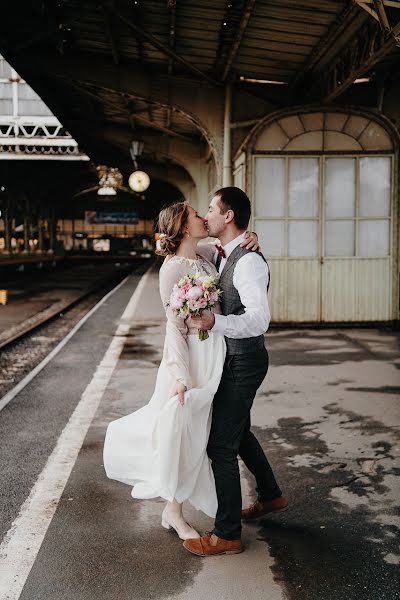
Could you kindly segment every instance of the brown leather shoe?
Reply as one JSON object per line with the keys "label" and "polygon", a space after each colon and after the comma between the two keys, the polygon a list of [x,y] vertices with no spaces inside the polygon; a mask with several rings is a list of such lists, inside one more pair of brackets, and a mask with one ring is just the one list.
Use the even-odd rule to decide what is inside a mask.
{"label": "brown leather shoe", "polygon": [[212,556],[226,554],[236,554],[244,551],[244,547],[242,544],[240,539],[234,540],[227,540],[219,537],[214,534],[209,533],[199,538],[186,540],[183,545],[188,551],[199,556]]}
{"label": "brown leather shoe", "polygon": [[266,501],[257,501],[249,507],[241,511],[241,518],[244,520],[248,520],[255,519],[267,514],[286,511],[288,508],[288,501],[286,497],[281,496],[272,500]]}

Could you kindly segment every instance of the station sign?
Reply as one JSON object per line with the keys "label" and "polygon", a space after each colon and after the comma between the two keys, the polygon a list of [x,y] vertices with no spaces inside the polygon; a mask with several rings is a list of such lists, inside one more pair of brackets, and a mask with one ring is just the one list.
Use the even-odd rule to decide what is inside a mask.
{"label": "station sign", "polygon": [[138,213],[133,211],[125,212],[114,212],[92,211],[85,211],[85,222],[89,224],[139,224],[139,218]]}

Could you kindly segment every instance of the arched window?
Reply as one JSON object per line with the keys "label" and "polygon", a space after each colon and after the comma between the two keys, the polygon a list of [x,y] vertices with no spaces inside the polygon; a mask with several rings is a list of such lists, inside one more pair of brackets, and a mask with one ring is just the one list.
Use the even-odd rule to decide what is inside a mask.
{"label": "arched window", "polygon": [[268,125],[258,136],[254,146],[254,151],[260,150],[265,151],[308,152],[312,151],[319,152],[326,152],[393,151],[393,145],[390,137],[383,127],[368,117],[338,112],[327,113],[319,112],[314,112],[284,117]]}

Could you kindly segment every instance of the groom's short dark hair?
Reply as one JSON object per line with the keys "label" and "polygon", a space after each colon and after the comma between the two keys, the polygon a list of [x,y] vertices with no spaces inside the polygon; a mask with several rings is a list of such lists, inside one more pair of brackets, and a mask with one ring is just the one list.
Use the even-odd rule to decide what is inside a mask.
{"label": "groom's short dark hair", "polygon": [[218,200],[218,204],[220,208],[221,214],[225,214],[228,210],[232,210],[234,213],[234,222],[239,229],[246,229],[250,220],[251,212],[251,206],[249,198],[244,191],[237,187],[223,187],[214,194]]}

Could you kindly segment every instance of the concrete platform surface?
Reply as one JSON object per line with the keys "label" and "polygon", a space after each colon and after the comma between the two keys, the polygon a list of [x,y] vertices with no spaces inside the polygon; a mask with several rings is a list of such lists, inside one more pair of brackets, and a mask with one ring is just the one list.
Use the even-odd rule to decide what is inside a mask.
{"label": "concrete platform surface", "polygon": [[[84,328],[71,339],[52,364],[0,413],[0,429],[8,449],[3,485],[13,477],[13,486],[3,487],[9,516],[2,522],[3,541],[0,547],[0,599],[31,600],[101,600],[105,599],[250,600],[394,600],[400,597],[398,531],[400,523],[399,462],[400,453],[399,424],[400,357],[398,351],[399,334],[379,329],[274,330],[266,336],[271,362],[270,370],[255,400],[252,425],[269,457],[281,486],[291,502],[289,511],[244,526],[244,554],[203,559],[185,552],[177,536],[161,528],[160,517],[164,502],[159,499],[143,501],[131,499],[129,487],[106,478],[101,460],[105,429],[110,421],[135,410],[150,400],[162,351],[164,323],[155,270],[140,282],[130,280],[88,320]],[[184,508],[188,521],[201,531],[210,529],[213,521],[188,506]],[[253,498],[253,482],[242,465],[244,505]],[[25,463],[33,437],[36,447],[31,469]],[[19,464],[25,464],[25,476],[16,476]],[[121,315],[132,291],[136,292]],[[11,436],[16,446],[14,457]]]}

